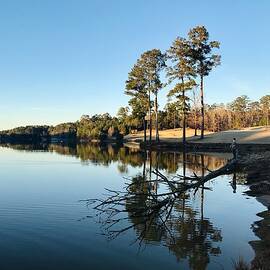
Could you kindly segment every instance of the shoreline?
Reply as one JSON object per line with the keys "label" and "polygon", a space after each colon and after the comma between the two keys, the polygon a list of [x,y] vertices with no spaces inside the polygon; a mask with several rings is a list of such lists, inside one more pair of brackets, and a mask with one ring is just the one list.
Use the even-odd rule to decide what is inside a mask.
{"label": "shoreline", "polygon": [[[245,193],[249,196],[255,197],[257,201],[263,205],[269,210],[270,208],[270,144],[254,143],[238,143],[239,155],[239,166],[236,172],[241,172],[247,175],[247,181],[246,185],[249,187],[249,191]],[[163,140],[157,143],[152,141],[152,143],[139,141],[125,140],[124,146],[141,150],[166,151],[183,151],[184,149],[182,142],[174,142]],[[229,143],[214,143],[202,142],[198,143],[194,142],[187,142],[185,151],[195,153],[202,152],[231,154],[230,145]]]}
{"label": "shoreline", "polygon": [[[159,142],[152,142],[152,143],[140,141],[124,140],[123,143],[126,147],[139,149],[143,150],[144,149],[161,150],[159,151],[166,150],[184,150],[184,146],[182,142],[175,142],[163,140]],[[231,152],[230,143],[220,143],[198,142],[187,142],[186,146],[186,150],[195,152],[199,151],[210,152],[217,152],[215,151],[229,153]],[[240,152],[259,152],[270,151],[270,144],[254,143],[239,143],[238,146]]]}
{"label": "shoreline", "polygon": [[[230,147],[234,137],[235,138],[240,152],[253,152],[270,151],[270,126],[261,126],[259,127],[254,127],[236,130],[230,130],[218,132],[215,133],[207,131],[203,140],[198,136],[194,136],[194,130],[190,129],[187,129],[186,146],[185,148],[189,151],[212,151],[231,152]],[[161,130],[159,133],[160,142],[155,142],[155,131],[152,135],[152,144],[149,143],[149,132],[147,132],[146,142],[144,142],[144,135],[141,131],[135,134],[130,134],[124,137],[123,141],[127,146],[144,149],[156,149],[160,150],[167,149],[175,150],[184,149],[182,141],[182,129],[173,129],[169,130]]]}

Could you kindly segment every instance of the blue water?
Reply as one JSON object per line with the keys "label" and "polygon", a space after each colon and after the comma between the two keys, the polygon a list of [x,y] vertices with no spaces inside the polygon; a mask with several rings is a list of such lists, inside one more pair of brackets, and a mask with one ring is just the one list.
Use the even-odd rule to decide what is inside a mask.
{"label": "blue water", "polygon": [[[214,255],[208,251],[206,263],[192,265],[193,260],[206,253],[202,250],[198,255],[195,251],[196,247],[196,240],[192,239],[171,247],[165,236],[159,241],[145,241],[140,248],[138,243],[131,244],[136,237],[136,232],[132,229],[112,241],[108,241],[106,235],[101,235],[102,229],[94,210],[81,200],[89,198],[99,198],[105,193],[103,188],[121,189],[126,181],[125,177],[131,177],[141,172],[142,168],[141,157],[135,162],[140,153],[121,150],[125,154],[119,155],[107,149],[97,149],[89,154],[87,149],[82,155],[82,148],[71,152],[60,151],[62,147],[39,150],[21,150],[5,147],[0,147],[0,177],[1,181],[0,196],[0,269],[111,269],[232,269],[232,260],[242,256],[248,263],[253,259],[254,253],[248,241],[257,240],[250,226],[259,219],[256,214],[266,209],[255,199],[242,194],[248,188],[240,182],[234,194],[230,182],[233,176],[222,176],[205,185],[213,189],[204,191],[202,210],[202,190],[186,201],[186,213],[193,213],[194,220],[202,218],[222,235],[220,241],[207,240],[214,247],[218,247],[218,254]],[[166,174],[171,175],[182,173],[183,167],[179,155],[162,153],[168,164],[174,163],[176,170],[165,168],[160,165],[160,169]],[[217,168],[216,163],[225,162],[226,157],[212,155],[208,165]],[[107,156],[95,158],[95,153],[104,152]],[[195,170],[187,166],[187,173],[191,174]],[[145,168],[149,170],[149,159]],[[131,155],[134,160],[128,160]],[[181,230],[176,233],[181,236]],[[205,154],[206,159],[210,156]]]}

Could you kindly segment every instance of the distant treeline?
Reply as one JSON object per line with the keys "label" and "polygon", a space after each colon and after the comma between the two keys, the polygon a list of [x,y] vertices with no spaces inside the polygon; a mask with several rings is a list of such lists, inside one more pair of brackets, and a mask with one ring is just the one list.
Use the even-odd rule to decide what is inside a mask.
{"label": "distant treeline", "polygon": [[[207,130],[216,132],[231,129],[241,129],[241,128],[258,126],[269,125],[270,111],[270,95],[265,95],[257,101],[252,101],[246,96],[244,95],[239,97],[227,104],[222,103],[209,105],[205,104],[205,129]],[[183,123],[182,119],[183,117],[182,110],[177,105],[177,103],[169,102],[164,109],[158,112],[159,118],[158,116],[159,121],[158,125],[160,130],[176,128],[181,128]],[[130,107],[123,107],[119,109],[118,115],[119,123],[120,123],[119,130],[124,134],[137,130],[143,130],[143,123],[137,113]],[[195,100],[187,114],[187,118],[186,123],[188,127],[195,129],[195,134],[197,129],[201,129],[200,112],[200,106]]]}
{"label": "distant treeline", "polygon": [[56,126],[32,126],[18,127],[13,129],[2,131],[0,132],[0,136],[1,142],[21,143],[25,143],[44,142],[51,141],[55,139],[59,140],[70,141],[76,139],[76,123],[64,123]]}
{"label": "distant treeline", "polygon": [[[22,142],[27,143],[47,141],[54,142],[69,142],[99,140],[100,141],[118,141],[122,139],[124,135],[143,130],[143,124],[140,117],[129,107],[121,107],[116,117],[112,117],[108,113],[90,116],[88,115],[83,115],[80,120],[74,123],[64,123],[54,126],[34,126],[18,127],[10,130],[0,131],[0,137],[2,142]],[[252,101],[246,96],[242,96],[238,97],[230,103],[226,104],[214,104],[205,106],[205,129],[216,132],[231,129],[236,129],[254,126],[269,125],[269,120],[270,94],[262,97],[259,101]],[[159,121],[158,125],[160,130],[182,127],[182,119],[183,115],[173,103],[168,103],[163,110],[158,111]],[[187,118],[187,127],[200,129],[199,112],[197,106],[192,106]]]}
{"label": "distant treeline", "polygon": [[[249,127],[269,125],[270,99],[270,95],[266,95],[261,98],[257,101],[252,101],[245,95],[238,97],[230,103],[226,104],[222,103],[217,104],[217,103],[211,105],[205,104],[205,129],[211,131],[215,132],[227,130],[232,129],[239,129]],[[164,126],[161,128],[181,127],[181,115],[173,109],[171,109],[169,105],[161,115],[161,118],[165,120]],[[196,104],[192,106],[187,118],[187,126],[191,128],[197,129],[201,129],[200,122],[200,115],[197,108]]]}
{"label": "distant treeline", "polygon": [[90,117],[87,115],[83,115],[80,120],[74,123],[64,123],[54,126],[31,126],[19,127],[12,129],[8,130],[0,131],[0,139],[2,143],[10,142],[11,143],[16,143],[23,142],[21,143],[44,142],[66,142],[89,141],[93,140],[104,141],[118,141],[122,139],[123,135],[121,135],[118,128],[119,124],[119,120],[115,117],[111,117],[107,112],[106,114],[96,115]]}

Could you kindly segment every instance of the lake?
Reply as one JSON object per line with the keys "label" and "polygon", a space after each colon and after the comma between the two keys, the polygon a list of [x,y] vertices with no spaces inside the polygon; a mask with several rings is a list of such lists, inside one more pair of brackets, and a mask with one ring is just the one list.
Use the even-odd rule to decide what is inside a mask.
{"label": "lake", "polygon": [[[93,207],[87,203],[86,199],[107,197],[105,188],[121,191],[126,182],[141,178],[156,179],[153,171],[157,169],[164,175],[170,178],[178,174],[191,176],[194,172],[199,175],[218,168],[225,164],[230,155],[214,153],[196,154],[188,154],[184,157],[182,153],[172,152],[144,152],[134,149],[112,146],[77,145],[72,147],[57,145],[32,146],[27,144],[0,147],[0,177],[1,181],[0,198],[0,269],[110,269],[232,269],[232,261],[241,257],[248,262],[252,261],[255,254],[249,242],[260,240],[253,232],[253,223],[261,219],[256,215],[267,209],[255,199],[244,194],[247,189],[244,175],[235,175],[236,186],[231,175],[218,177],[205,184],[206,189],[188,193],[177,200],[174,206],[173,215],[164,228],[156,221],[152,223],[149,230],[144,233],[142,225],[134,226],[118,235],[113,235]],[[117,226],[119,230],[123,226],[134,225],[139,220],[128,212],[131,203],[125,202],[124,222]]]}

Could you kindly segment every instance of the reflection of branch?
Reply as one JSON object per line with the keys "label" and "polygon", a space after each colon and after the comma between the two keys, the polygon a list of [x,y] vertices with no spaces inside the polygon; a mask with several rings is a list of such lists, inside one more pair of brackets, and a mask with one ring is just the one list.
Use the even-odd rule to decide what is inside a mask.
{"label": "reflection of branch", "polygon": [[230,161],[224,166],[217,170],[201,176],[194,173],[192,176],[180,175],[169,178],[157,170],[151,172],[155,175],[155,180],[145,178],[145,172],[127,180],[122,190],[116,190],[106,189],[107,193],[103,199],[93,199],[87,200],[87,204],[92,206],[97,213],[97,217],[104,235],[110,240],[114,239],[130,230],[134,230],[136,234],[134,242],[139,244],[139,250],[141,250],[142,243],[146,244],[150,241],[155,241],[162,242],[168,249],[174,253],[178,260],[185,259],[189,260],[190,265],[196,266],[203,266],[199,269],[206,269],[206,266],[209,261],[209,254],[218,255],[222,252],[218,246],[213,245],[213,243],[222,241],[221,231],[213,227],[212,223],[208,219],[204,219],[203,215],[197,218],[198,212],[182,202],[189,198],[191,191],[200,189],[209,189],[203,185],[208,181],[215,178],[220,175],[231,173],[235,167],[235,161]]}
{"label": "reflection of branch", "polygon": [[[235,167],[235,161],[230,161],[223,167],[204,176],[195,175],[190,177],[178,175],[170,179],[157,170],[152,172],[157,176],[157,180],[146,180],[140,175],[133,178],[131,182],[127,182],[123,190],[121,191],[106,189],[108,193],[105,199],[93,199],[88,200],[88,204],[94,204],[94,209],[98,212],[99,220],[105,232],[109,239],[113,239],[123,233],[130,229],[140,227],[141,232],[136,239],[141,241],[152,227],[166,230],[170,234],[170,230],[167,225],[167,221],[173,219],[175,202],[181,199],[188,192],[192,190],[196,192],[199,188],[210,189],[203,186],[206,182],[220,175],[231,173]],[[157,185],[164,186],[159,193]],[[124,215],[126,212],[128,216]]]}

